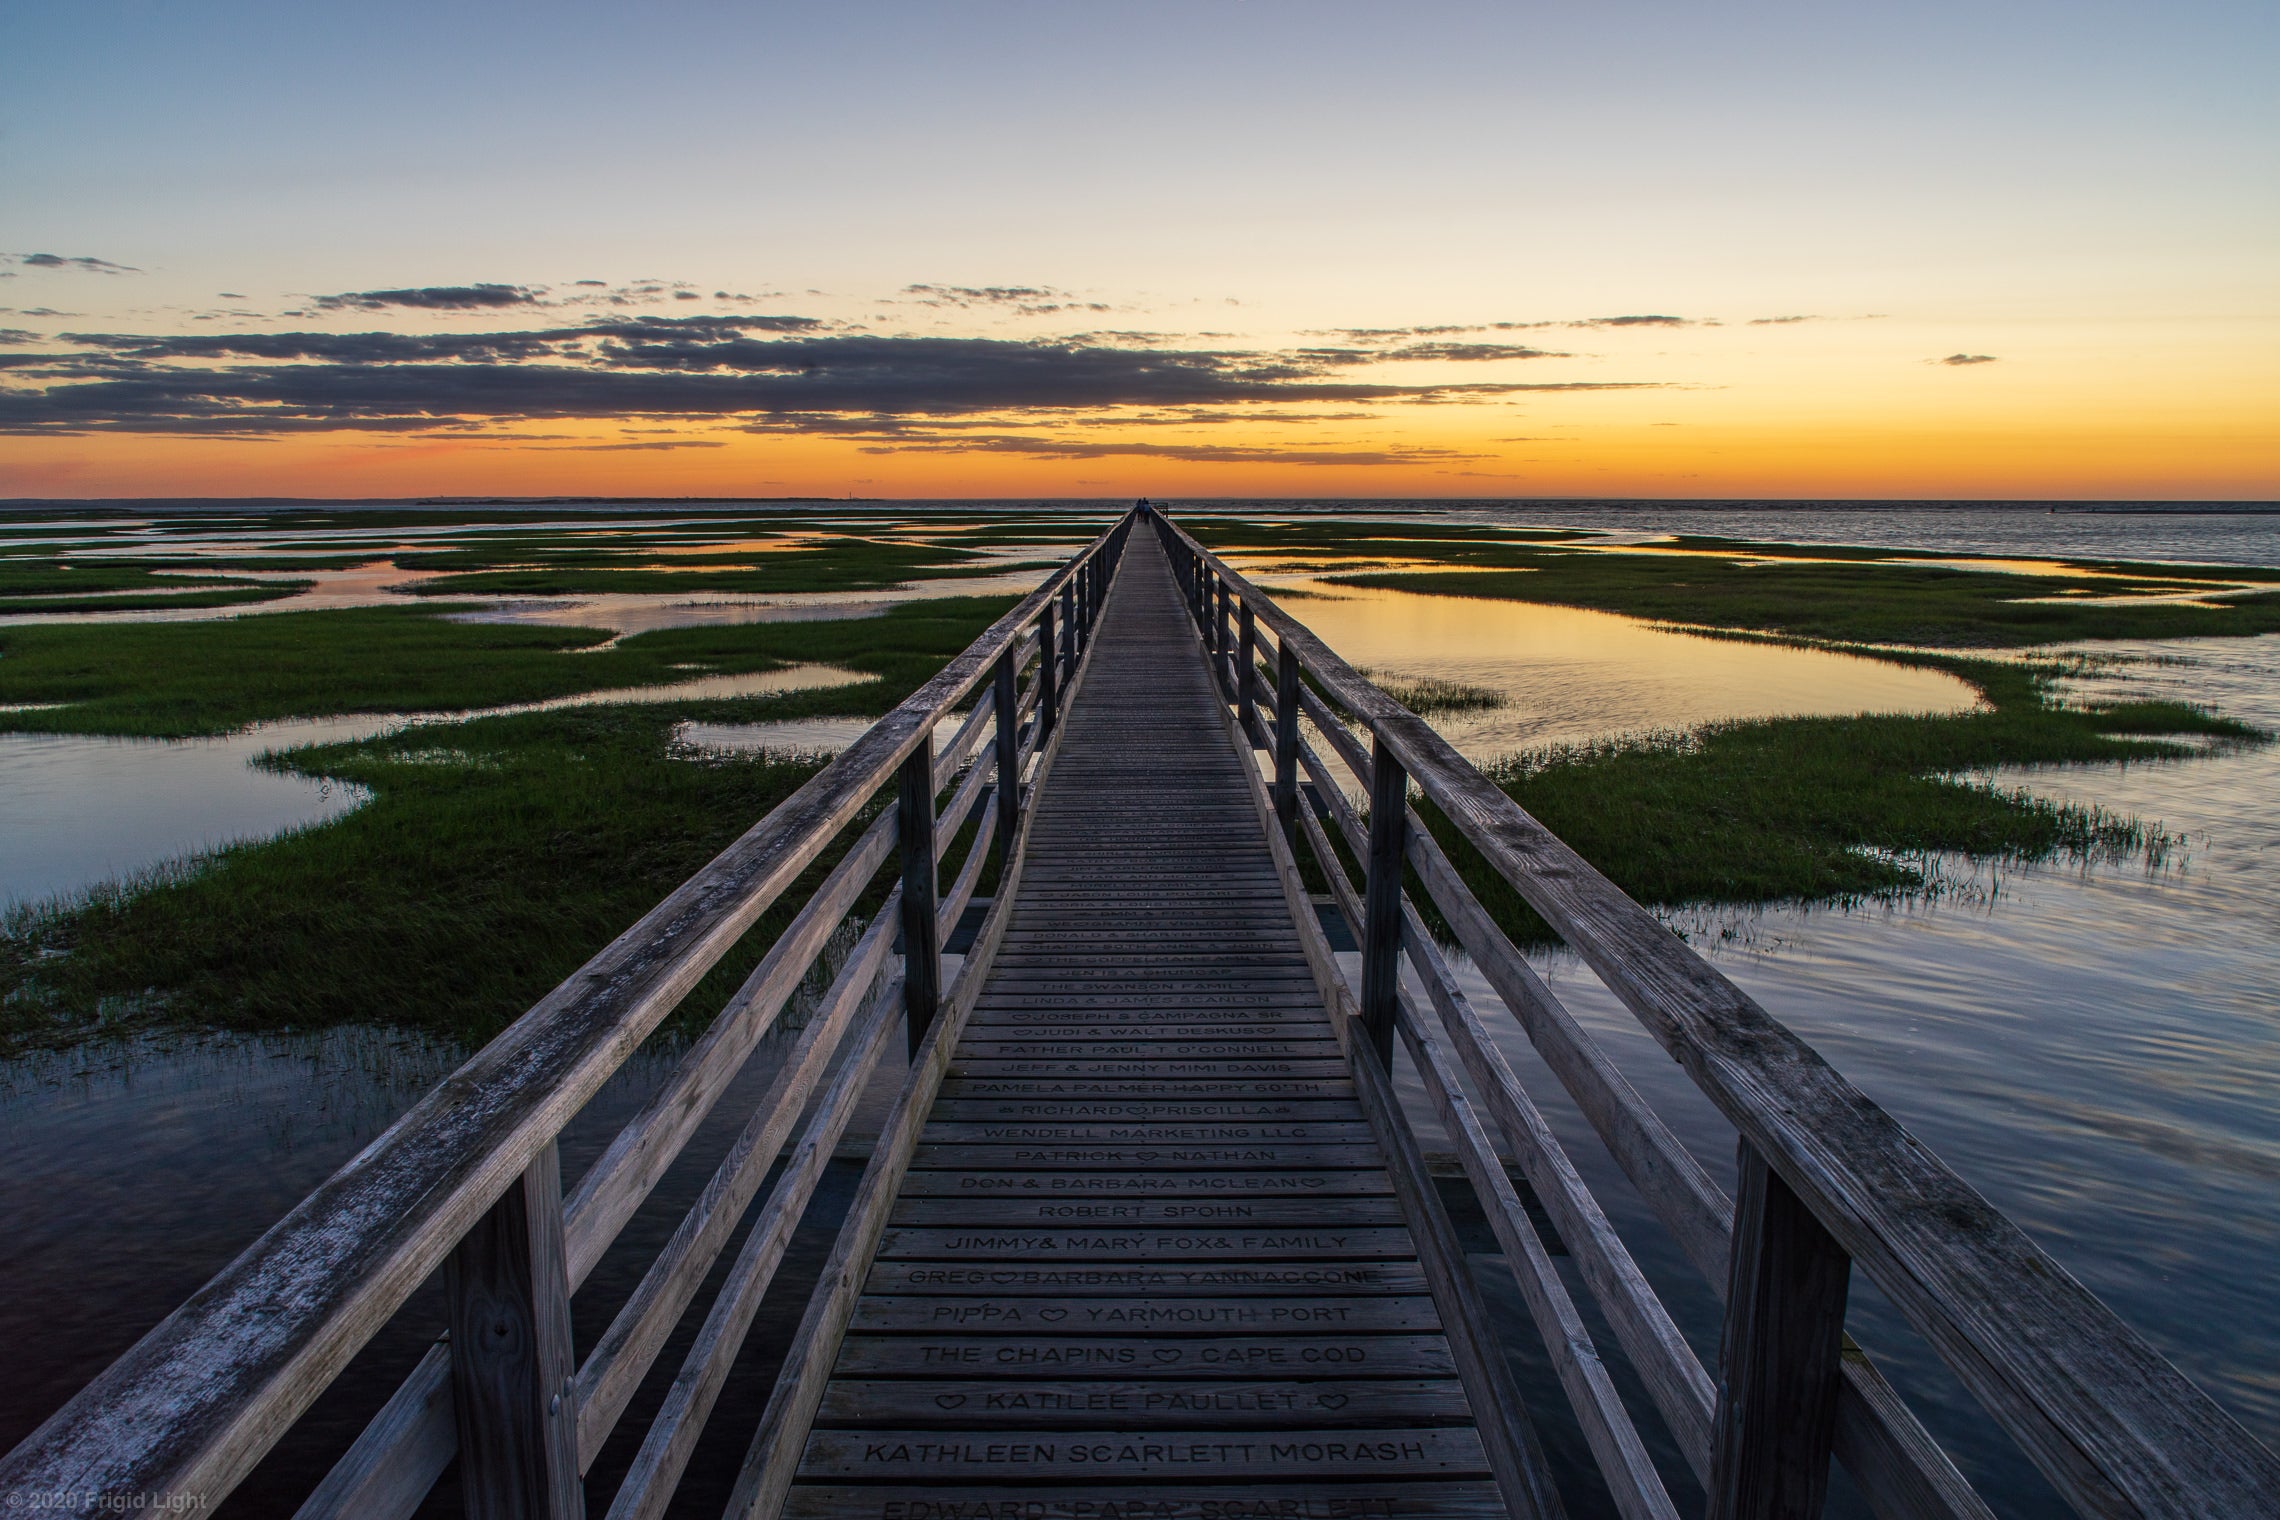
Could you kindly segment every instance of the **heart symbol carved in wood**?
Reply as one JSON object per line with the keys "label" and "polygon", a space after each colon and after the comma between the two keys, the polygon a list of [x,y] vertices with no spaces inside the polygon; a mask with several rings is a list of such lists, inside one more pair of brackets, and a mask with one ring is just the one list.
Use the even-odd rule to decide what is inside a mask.
{"label": "heart symbol carved in wood", "polygon": [[935,1401],[938,1406],[946,1410],[953,1410],[962,1406],[967,1400],[967,1396],[963,1394],[944,1394],[935,1396]]}
{"label": "heart symbol carved in wood", "polygon": [[1336,1411],[1344,1408],[1349,1401],[1349,1397],[1343,1394],[1321,1393],[1318,1397],[1318,1403],[1324,1407]]}
{"label": "heart symbol carved in wood", "polygon": [[1178,1348],[1162,1347],[1154,1350],[1153,1355],[1155,1360],[1159,1363],[1169,1363],[1179,1360],[1182,1354]]}
{"label": "heart symbol carved in wood", "polygon": [[1068,1312],[1065,1308],[1043,1308],[1038,1311],[1039,1318],[1049,1323],[1057,1322],[1065,1318]]}

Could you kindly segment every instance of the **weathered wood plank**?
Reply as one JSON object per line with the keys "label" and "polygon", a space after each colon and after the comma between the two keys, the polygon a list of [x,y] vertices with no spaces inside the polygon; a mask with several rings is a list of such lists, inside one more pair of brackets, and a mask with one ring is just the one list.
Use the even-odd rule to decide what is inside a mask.
{"label": "weathered wood plank", "polygon": [[956,1224],[975,1228],[1058,1224],[1138,1226],[1237,1225],[1254,1228],[1399,1224],[1403,1214],[1390,1198],[1323,1199],[1276,1197],[1249,1198],[1205,1197],[1167,1199],[1018,1197],[912,1197],[899,1202],[892,1217],[897,1228]]}
{"label": "weathered wood plank", "polygon": [[1733,1260],[1724,1330],[1707,1515],[1710,1520],[1816,1520],[1825,1497],[1841,1382],[1840,1361],[1850,1262],[1823,1226],[1744,1139],[1740,1146]]}
{"label": "weathered wood plank", "polygon": [[1343,1063],[1328,1057],[1277,1058],[1257,1055],[1248,1060],[1188,1060],[1168,1056],[1158,1061],[1129,1057],[1098,1059],[959,1059],[953,1062],[951,1080],[994,1081],[1054,1078],[1069,1080],[1105,1080],[1153,1077],[1172,1081],[1279,1080],[1345,1079]]}
{"label": "weathered wood plank", "polygon": [[1367,1143],[1373,1138],[1366,1124],[1358,1120],[1316,1120],[1304,1122],[1171,1124],[1156,1122],[1117,1124],[1089,1122],[1048,1123],[935,1121],[928,1124],[924,1138],[935,1143],[1090,1143],[1121,1142],[1153,1145],[1251,1143]]}
{"label": "weathered wood plank", "polygon": [[847,1337],[837,1368],[845,1376],[901,1375],[1064,1378],[1081,1375],[1162,1378],[1234,1377],[1441,1378],[1455,1376],[1455,1365],[1444,1335],[1384,1335],[1195,1337],[908,1335]]}
{"label": "weathered wood plank", "polygon": [[1104,1435],[1099,1433],[974,1435],[959,1433],[818,1430],[810,1437],[801,1470],[815,1479],[966,1481],[971,1478],[1057,1480],[1090,1477],[1108,1468],[1125,1482],[1202,1478],[1303,1478],[1316,1482],[1387,1476],[1473,1477],[1487,1471],[1479,1438],[1472,1430],[1424,1427],[1386,1430],[1234,1432],[1202,1431]]}
{"label": "weathered wood plank", "polygon": [[1275,1120],[1291,1122],[1336,1121],[1359,1117],[1352,1099],[1162,1099],[1042,1099],[1038,1100],[946,1099],[936,1105],[936,1118],[943,1122],[1025,1121],[1107,1122],[1112,1121],[1155,1123],[1233,1120]]}
{"label": "weathered wood plank", "polygon": [[1399,991],[1397,1016],[1411,1056],[1490,1223],[1619,1513],[1631,1520],[1676,1520],[1676,1512],[1652,1460],[1595,1348],[1590,1335],[1457,1077],[1455,1060]]}
{"label": "weathered wood plank", "polygon": [[1378,1153],[1368,1144],[1243,1143],[1171,1144],[1121,1142],[982,1144],[975,1145],[926,1141],[914,1156],[913,1168],[938,1168],[953,1172],[1018,1166],[1032,1173],[1045,1169],[1086,1169],[1120,1165],[1234,1169],[1244,1176],[1316,1168],[1336,1169],[1378,1166]]}
{"label": "weathered wood plank", "polygon": [[457,1430],[451,1396],[451,1362],[446,1344],[434,1345],[298,1510],[294,1520],[325,1520],[353,1516],[395,1520],[413,1515],[457,1453]]}
{"label": "weathered wood plank", "polygon": [[445,1276],[462,1506],[473,1520],[582,1520],[585,1511],[579,1473],[569,1281],[564,1247],[558,1151],[550,1144],[535,1157],[523,1176],[483,1217],[449,1256]]}
{"label": "weathered wood plank", "polygon": [[[1714,1397],[1711,1381],[1499,1052],[1411,909],[1404,934],[1435,1005],[1452,1051],[1471,1077],[1595,1297],[1697,1477],[1707,1476],[1710,1421]],[[1527,1228],[1526,1238],[1506,1242],[1507,1258],[1523,1259],[1536,1235],[1523,1219],[1512,1218],[1508,1187],[1491,1178],[1487,1192],[1498,1197],[1512,1233]],[[1421,1055],[1418,1068],[1439,1091],[1461,1092],[1453,1070],[1443,1070]],[[1557,1317],[1547,1286],[1558,1282],[1547,1261],[1531,1267],[1547,1284],[1544,1311]],[[1468,1172],[1491,1165],[1501,1179],[1502,1163],[1491,1156],[1468,1158]],[[1562,1376],[1588,1377],[1579,1365]]]}
{"label": "weathered wood plank", "polygon": [[1168,1075],[1156,1077],[1070,1077],[1056,1080],[1040,1077],[964,1077],[945,1082],[945,1099],[1022,1098],[1134,1098],[1139,1097],[1206,1098],[1239,1092],[1258,1097],[1352,1100],[1352,1084],[1344,1078],[1259,1077],[1248,1080],[1226,1074],[1193,1081]]}
{"label": "weathered wood plank", "polygon": [[888,1260],[875,1263],[866,1284],[867,1291],[885,1294],[921,1292],[937,1293],[1144,1294],[1379,1292],[1412,1294],[1427,1292],[1422,1272],[1414,1261],[1355,1262],[1339,1261],[1047,1265],[1027,1262],[961,1263]]}
{"label": "weathered wood plank", "polygon": [[799,1485],[783,1510],[787,1520],[1057,1520],[1502,1520],[1507,1513],[1492,1484],[1481,1482],[1364,1482],[1325,1488],[1318,1484],[1246,1484],[1222,1487],[1152,1484],[1142,1491],[1110,1483],[1078,1488],[1023,1486],[1019,1488],[936,1484]]}
{"label": "weathered wood plank", "polygon": [[1355,1418],[1355,1410],[1417,1422],[1460,1422],[1470,1418],[1460,1385],[1453,1380],[1411,1379],[1372,1381],[1118,1381],[1058,1382],[846,1379],[833,1383],[818,1414],[819,1427],[876,1426],[918,1428],[946,1419],[985,1420],[1001,1428],[1141,1429],[1207,1426],[1218,1428],[1252,1425],[1335,1428]]}
{"label": "weathered wood plank", "polygon": [[1043,1225],[1031,1227],[894,1227],[882,1234],[877,1255],[939,1259],[1015,1257],[1062,1260],[1085,1259],[1141,1262],[1202,1259],[1253,1260],[1316,1257],[1374,1258],[1409,1254],[1414,1249],[1404,1229],[1378,1226],[1204,1227],[1184,1229],[1144,1226],[1089,1228]]}
{"label": "weathered wood plank", "polygon": [[1350,1197],[1390,1195],[1391,1185],[1382,1168],[1370,1170],[1286,1172],[1188,1172],[1155,1169],[1124,1172],[1001,1172],[982,1169],[920,1172],[915,1167],[905,1180],[902,1197],[991,1197],[1012,1194],[1093,1197],[1181,1197],[1233,1195],[1247,1197]]}
{"label": "weathered wood plank", "polygon": [[705,1187],[580,1368],[578,1378],[581,1470],[590,1464],[731,1235],[858,1012],[870,998],[885,960],[896,903],[891,897],[847,959],[833,985]]}
{"label": "weathered wood plank", "polygon": [[858,1303],[849,1333],[917,1332],[991,1334],[1347,1334],[1371,1332],[1424,1332],[1439,1328],[1440,1322],[1429,1295],[1191,1297],[1165,1300],[1115,1297],[1049,1298],[1030,1295],[969,1295],[934,1297],[901,1297],[866,1291]]}
{"label": "weathered wood plank", "polygon": [[[892,984],[877,999],[784,1168],[781,1177],[731,1265],[613,1500],[608,1520],[652,1520],[665,1513],[761,1303],[840,1139],[889,1042],[896,1011]],[[588,1463],[599,1453],[601,1432],[586,1447]]]}

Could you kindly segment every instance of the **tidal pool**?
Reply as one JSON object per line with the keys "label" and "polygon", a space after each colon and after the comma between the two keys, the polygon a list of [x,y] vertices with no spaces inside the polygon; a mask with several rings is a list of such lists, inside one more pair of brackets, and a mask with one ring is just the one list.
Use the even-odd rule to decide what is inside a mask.
{"label": "tidal pool", "polygon": [[584,693],[537,703],[465,712],[362,715],[265,723],[219,737],[173,740],[58,734],[0,734],[0,906],[75,893],[225,846],[324,822],[361,804],[369,794],[359,786],[256,766],[260,755],[307,745],[356,741],[411,725],[578,706],[744,697],[857,683],[868,678],[856,671],[805,663],[775,671]]}
{"label": "tidal pool", "polygon": [[1619,614],[1534,603],[1443,596],[1302,582],[1287,608],[1344,658],[1389,680],[1439,678],[1492,689],[1505,697],[1504,707],[1433,714],[1434,725],[1476,763],[1524,749],[1748,719],[1877,713],[1946,713],[1971,710],[1980,700],[1972,687],[1944,672],[1829,651],[1681,633]]}

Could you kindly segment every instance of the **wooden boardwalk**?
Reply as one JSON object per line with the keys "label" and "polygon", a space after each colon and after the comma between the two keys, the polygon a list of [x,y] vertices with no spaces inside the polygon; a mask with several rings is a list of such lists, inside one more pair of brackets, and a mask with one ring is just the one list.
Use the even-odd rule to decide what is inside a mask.
{"label": "wooden boardwalk", "polygon": [[942,1084],[825,1394],[786,1512],[798,1516],[916,1514],[995,1515],[1010,1501],[1084,1514],[1118,1498],[1176,1501],[1180,1512],[1245,1514],[1304,1495],[1368,1515],[1503,1514],[1416,1251],[1298,939],[1236,746],[1163,554],[1138,543],[1096,630],[1094,665],[1066,723],[1051,783],[1034,802],[1026,866],[1006,935]]}

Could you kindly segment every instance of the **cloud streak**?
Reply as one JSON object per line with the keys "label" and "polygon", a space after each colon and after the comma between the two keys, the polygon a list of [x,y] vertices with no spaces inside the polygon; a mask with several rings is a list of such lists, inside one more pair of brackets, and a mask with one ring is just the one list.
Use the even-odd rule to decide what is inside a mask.
{"label": "cloud streak", "polygon": [[1027,316],[1044,315],[1070,311],[1107,312],[1115,309],[1110,303],[1086,300],[1049,286],[1006,286],[974,287],[923,283],[904,286],[902,296],[924,306],[961,309],[996,308]]}
{"label": "cloud streak", "polygon": [[1998,362],[1997,356],[1961,352],[1927,361],[1938,365],[1956,367],[1971,366]]}
{"label": "cloud streak", "polygon": [[535,305],[544,293],[544,288],[492,283],[470,285],[398,288],[315,296],[312,305],[316,311],[380,311],[391,307],[435,311],[476,311]]}
{"label": "cloud streak", "polygon": [[70,271],[113,275],[141,273],[139,268],[91,256],[64,256],[46,252],[33,252],[0,256],[0,260],[27,268]]}
{"label": "cloud streak", "polygon": [[813,317],[741,315],[596,319],[567,325],[472,333],[65,333],[58,352],[12,356],[14,382],[0,389],[0,430],[19,434],[121,432],[256,436],[343,430],[422,431],[556,419],[646,418],[752,420],[925,418],[938,420],[1001,413],[1084,413],[1136,408],[1221,409],[1281,404],[1434,403],[1540,391],[1639,389],[1655,382],[1367,382],[1352,370],[1396,358],[1453,362],[1546,355],[1515,346],[1435,344],[1372,352],[1169,348],[1092,342],[872,335],[830,331]]}

